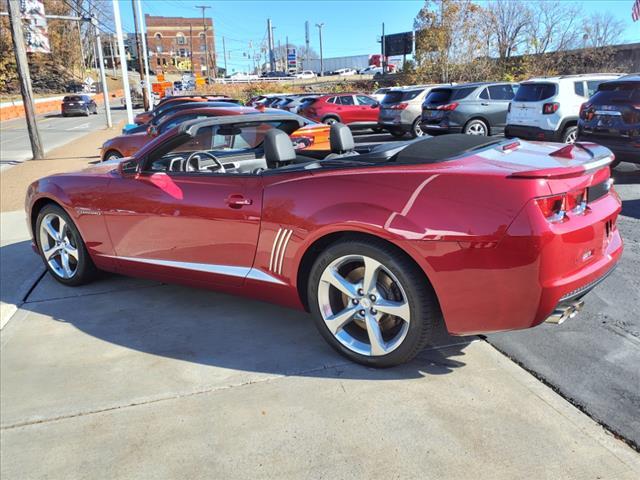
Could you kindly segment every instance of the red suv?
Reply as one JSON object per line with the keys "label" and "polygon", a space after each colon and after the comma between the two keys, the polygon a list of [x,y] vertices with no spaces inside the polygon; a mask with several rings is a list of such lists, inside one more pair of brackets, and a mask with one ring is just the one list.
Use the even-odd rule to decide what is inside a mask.
{"label": "red suv", "polygon": [[376,128],[380,106],[378,101],[374,98],[364,94],[332,94],[319,97],[314,101],[307,104],[299,110],[299,114],[312,120],[330,125],[339,122],[347,125],[351,128]]}

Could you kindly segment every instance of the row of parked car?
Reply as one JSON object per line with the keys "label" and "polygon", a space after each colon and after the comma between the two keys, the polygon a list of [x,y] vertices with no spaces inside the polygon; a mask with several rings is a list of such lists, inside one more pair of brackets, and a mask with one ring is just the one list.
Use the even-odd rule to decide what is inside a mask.
{"label": "row of parked car", "polygon": [[485,136],[502,134],[523,139],[569,143],[588,141],[601,144],[611,149],[619,161],[634,161],[640,164],[640,74],[625,75],[615,74],[590,74],[536,78],[519,83],[503,82],[484,82],[461,84],[422,85],[379,89],[374,94],[352,93],[333,94],[267,95],[253,99],[253,104],[293,111],[314,121],[330,124],[339,122],[349,125],[352,129],[369,128],[379,131],[385,130],[397,137],[409,136],[415,138],[425,134],[460,133]]}

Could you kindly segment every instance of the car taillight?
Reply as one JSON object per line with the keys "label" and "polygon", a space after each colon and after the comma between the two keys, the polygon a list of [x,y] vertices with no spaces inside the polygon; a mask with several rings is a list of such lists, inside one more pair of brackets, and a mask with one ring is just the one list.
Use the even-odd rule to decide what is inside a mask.
{"label": "car taillight", "polygon": [[400,104],[393,105],[390,107],[389,108],[393,110],[403,110],[407,108],[408,107],[408,103],[398,103]]}
{"label": "car taillight", "polygon": [[441,105],[436,108],[437,110],[452,111],[456,109],[459,104],[460,103],[454,102],[453,103],[442,105]]}
{"label": "car taillight", "polygon": [[511,110],[511,101],[508,105],[508,114]]}
{"label": "car taillight", "polygon": [[560,104],[556,102],[551,102],[553,103],[545,103],[543,106],[542,113],[545,114],[552,114],[556,112],[559,108]]}
{"label": "car taillight", "polygon": [[580,118],[585,119],[586,119],[586,116],[585,111],[589,109],[591,105],[588,103],[583,103],[580,108],[579,115]]}
{"label": "car taillight", "polygon": [[537,204],[545,218],[551,223],[555,223],[564,221],[568,213],[578,215],[585,213],[587,202],[587,198],[586,189],[582,189],[575,191],[535,199]]}

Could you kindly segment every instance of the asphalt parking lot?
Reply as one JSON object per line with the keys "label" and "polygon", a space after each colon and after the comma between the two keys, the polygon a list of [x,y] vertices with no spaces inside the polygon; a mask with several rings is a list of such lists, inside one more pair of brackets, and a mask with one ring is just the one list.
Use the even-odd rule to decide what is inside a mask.
{"label": "asphalt parking lot", "polygon": [[[5,478],[464,478],[590,478],[635,479],[640,476],[640,455],[595,422],[599,422],[633,442],[638,430],[636,415],[639,397],[637,323],[640,230],[639,222],[640,184],[633,173],[618,183],[625,209],[619,222],[627,247],[618,271],[589,296],[586,312],[559,327],[490,336],[488,341],[475,337],[455,338],[442,333],[411,364],[389,370],[372,370],[345,361],[323,342],[306,314],[213,292],[106,274],[92,284],[78,288],[67,288],[52,280],[30,248],[22,211],[2,213],[1,233],[3,326],[0,347],[0,477]],[[383,141],[390,136],[363,133],[356,136],[359,143]],[[537,375],[520,368],[510,357]]]}

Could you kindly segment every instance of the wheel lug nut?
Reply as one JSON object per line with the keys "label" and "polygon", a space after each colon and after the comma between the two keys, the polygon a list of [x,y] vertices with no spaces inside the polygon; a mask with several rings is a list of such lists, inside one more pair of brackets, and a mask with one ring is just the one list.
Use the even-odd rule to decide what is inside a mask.
{"label": "wheel lug nut", "polygon": [[377,313],[377,311],[376,310],[372,308],[370,311],[370,312],[372,315],[376,315]]}
{"label": "wheel lug nut", "polygon": [[355,297],[352,301],[354,305],[357,305],[359,303],[358,299],[355,299]]}
{"label": "wheel lug nut", "polygon": [[362,289],[358,289],[357,293],[361,296],[364,295],[364,291]]}
{"label": "wheel lug nut", "polygon": [[360,310],[359,313],[360,315],[364,316],[366,312],[364,311],[366,310]]}
{"label": "wheel lug nut", "polygon": [[369,295],[371,296],[369,297],[371,301],[376,301],[376,296],[372,294],[373,295]]}

